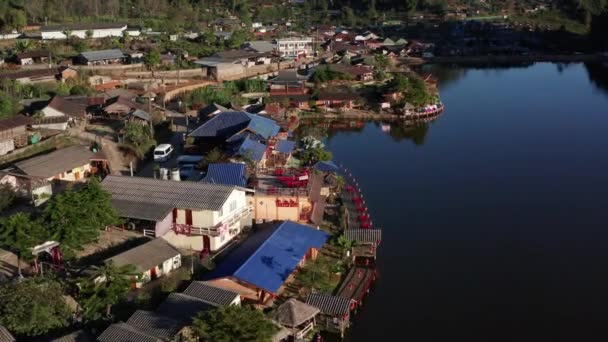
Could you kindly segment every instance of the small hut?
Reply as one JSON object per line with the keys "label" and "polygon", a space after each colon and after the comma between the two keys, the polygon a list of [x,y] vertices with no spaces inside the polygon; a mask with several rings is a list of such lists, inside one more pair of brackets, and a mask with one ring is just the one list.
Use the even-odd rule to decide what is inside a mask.
{"label": "small hut", "polygon": [[317,308],[320,310],[319,319],[321,329],[331,332],[335,332],[340,333],[341,336],[344,336],[345,330],[350,326],[350,310],[355,305],[354,301],[349,298],[341,297],[323,293],[313,293],[308,296],[307,300],[307,304]]}
{"label": "small hut", "polygon": [[317,308],[292,298],[289,299],[278,307],[275,318],[278,323],[286,328],[290,329],[291,333],[290,335],[293,336],[294,340],[302,340],[308,333],[314,329],[316,315],[321,311]]}

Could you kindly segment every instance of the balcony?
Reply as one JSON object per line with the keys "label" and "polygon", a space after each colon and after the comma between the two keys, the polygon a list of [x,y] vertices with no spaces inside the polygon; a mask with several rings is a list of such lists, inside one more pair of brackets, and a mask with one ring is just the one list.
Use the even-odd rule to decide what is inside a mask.
{"label": "balcony", "polygon": [[249,215],[253,210],[250,206],[246,206],[242,208],[237,210],[224,219],[219,223],[214,226],[208,227],[198,227],[186,224],[173,223],[172,228],[176,234],[193,235],[198,235],[219,236],[232,225]]}

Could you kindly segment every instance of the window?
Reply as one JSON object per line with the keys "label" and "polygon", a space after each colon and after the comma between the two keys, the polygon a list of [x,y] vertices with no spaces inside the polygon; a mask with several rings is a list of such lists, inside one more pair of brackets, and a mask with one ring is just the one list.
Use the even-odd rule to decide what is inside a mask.
{"label": "window", "polygon": [[68,170],[67,172],[66,170],[66,174],[71,174],[72,172],[72,170]]}

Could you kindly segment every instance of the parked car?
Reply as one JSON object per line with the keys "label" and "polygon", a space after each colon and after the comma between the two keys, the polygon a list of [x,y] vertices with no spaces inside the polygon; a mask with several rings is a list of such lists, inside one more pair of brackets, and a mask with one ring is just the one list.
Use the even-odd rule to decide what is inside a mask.
{"label": "parked car", "polygon": [[196,164],[186,164],[188,165],[181,166],[179,169],[180,178],[181,180],[185,180],[189,178],[193,173],[197,171],[195,168],[196,166]]}
{"label": "parked car", "polygon": [[165,162],[170,159],[171,154],[174,150],[171,144],[159,144],[154,150],[154,154],[153,152],[155,162]]}

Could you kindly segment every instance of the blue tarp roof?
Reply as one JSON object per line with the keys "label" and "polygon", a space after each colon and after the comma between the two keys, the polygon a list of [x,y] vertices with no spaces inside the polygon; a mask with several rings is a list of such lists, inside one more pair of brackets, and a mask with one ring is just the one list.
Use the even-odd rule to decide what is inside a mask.
{"label": "blue tarp roof", "polygon": [[319,249],[324,245],[329,236],[326,232],[290,221],[285,221],[279,225],[265,228],[260,228],[224,259],[213,272],[203,278],[208,279],[216,279],[231,276],[272,293],[276,293],[287,278],[295,269],[308,251],[313,247]]}
{"label": "blue tarp roof", "polygon": [[294,149],[295,147],[295,143],[294,141],[286,140],[279,140],[276,145],[276,151],[286,154],[290,154]]}
{"label": "blue tarp roof", "polygon": [[326,172],[339,172],[340,168],[332,161],[321,161],[316,163],[313,167],[315,169],[319,171]]}
{"label": "blue tarp roof", "polygon": [[264,157],[266,149],[266,145],[263,144],[249,137],[247,137],[240,146],[238,150],[238,154],[249,158],[259,163]]}
{"label": "blue tarp roof", "polygon": [[231,185],[242,187],[246,187],[245,164],[237,163],[213,163],[209,164],[207,174],[203,181],[211,183]]}

